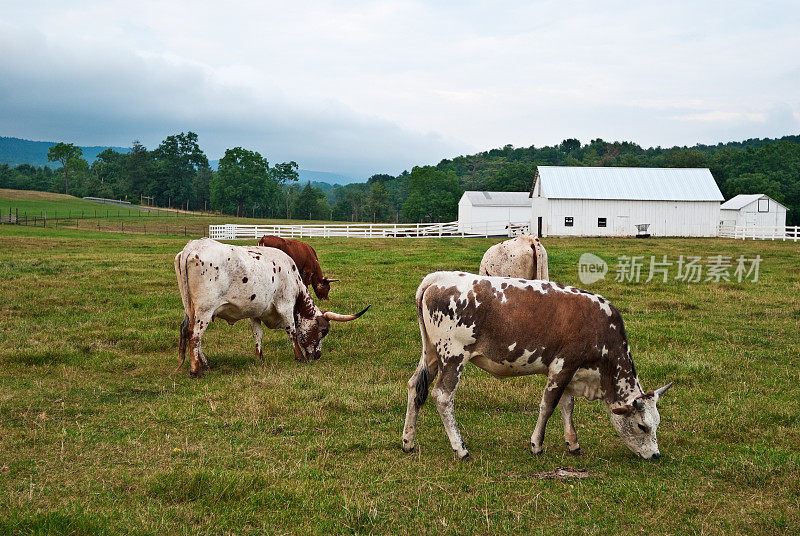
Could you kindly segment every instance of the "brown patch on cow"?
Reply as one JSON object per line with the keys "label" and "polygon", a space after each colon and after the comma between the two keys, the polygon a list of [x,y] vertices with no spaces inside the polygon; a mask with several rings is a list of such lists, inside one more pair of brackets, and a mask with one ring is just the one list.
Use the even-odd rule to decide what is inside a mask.
{"label": "brown patch on cow", "polygon": [[251,301],[255,299],[256,295],[257,294],[252,294],[250,297],[250,299]]}
{"label": "brown patch on cow", "polygon": [[248,279],[247,277],[243,277],[242,282],[243,283],[247,283]]}
{"label": "brown patch on cow", "polygon": [[305,286],[311,285],[318,297],[322,299],[327,299],[328,295],[328,288],[324,283],[325,279],[315,250],[308,243],[290,239],[285,239],[272,235],[265,235],[259,241],[260,246],[270,247],[278,249],[284,252],[294,261],[295,269],[301,274],[302,280]]}
{"label": "brown patch on cow", "polygon": [[[621,315],[612,307],[612,315],[598,314],[597,302],[578,292],[542,292],[530,286],[523,288],[507,285],[499,291],[489,279],[477,277],[469,293],[461,293],[457,288],[432,285],[422,294],[433,323],[440,324],[447,318],[466,328],[472,329],[475,342],[464,347],[466,351],[483,357],[501,366],[531,364],[538,360],[548,367],[556,357],[564,360],[564,370],[599,369],[603,389],[609,402],[624,401],[626,393],[620,391],[618,380],[622,378],[632,387],[636,385],[636,371],[628,350],[626,333]],[[446,361],[460,361],[464,357],[445,354],[441,357]],[[526,350],[533,353],[525,362],[520,360]],[[609,329],[609,323],[615,323],[619,329]],[[575,336],[576,325],[580,327],[580,337]],[[550,284],[542,283],[543,289]]]}

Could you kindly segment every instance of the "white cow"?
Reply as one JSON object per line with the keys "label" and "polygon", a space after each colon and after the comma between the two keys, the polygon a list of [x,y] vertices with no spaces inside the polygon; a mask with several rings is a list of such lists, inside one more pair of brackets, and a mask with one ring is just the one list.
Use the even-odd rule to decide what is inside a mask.
{"label": "white cow", "polygon": [[480,265],[479,275],[483,275],[545,280],[549,279],[547,252],[539,239],[531,235],[521,235],[512,239],[496,244],[488,249],[484,255]]}
{"label": "white cow", "polygon": [[270,329],[285,329],[293,344],[295,359],[302,361],[319,358],[321,354],[321,342],[330,329],[329,321],[350,321],[362,315],[369,307],[354,316],[322,311],[315,305],[292,259],[280,250],[268,247],[228,245],[205,238],[191,241],[175,257],[174,265],[185,313],[179,345],[180,360],[179,369],[185,360],[187,342],[190,350],[190,374],[197,376],[208,364],[201,346],[202,335],[214,318],[221,318],[232,324],[241,319],[250,319],[258,358],[262,355],[262,322]]}

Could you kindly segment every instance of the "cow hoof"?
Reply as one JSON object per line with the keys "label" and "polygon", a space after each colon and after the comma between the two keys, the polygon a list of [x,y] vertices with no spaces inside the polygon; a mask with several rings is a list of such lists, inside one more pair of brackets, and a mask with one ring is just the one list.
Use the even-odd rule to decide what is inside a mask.
{"label": "cow hoof", "polygon": [[403,452],[408,453],[412,453],[416,452],[416,447],[414,446],[408,448],[405,446],[400,447],[402,448]]}
{"label": "cow hoof", "polygon": [[199,371],[190,371],[189,373],[191,377],[196,378],[201,378],[202,376],[202,371],[198,370]]}
{"label": "cow hoof", "polygon": [[467,453],[462,457],[459,459],[463,462],[470,462],[471,460],[469,453]]}
{"label": "cow hoof", "polygon": [[543,452],[544,452],[542,448],[538,448],[533,444],[531,444],[531,453],[536,456],[539,456],[543,454]]}
{"label": "cow hoof", "polygon": [[581,456],[584,454],[583,453],[580,447],[577,448],[573,450],[569,450],[569,454],[573,455],[574,456]]}

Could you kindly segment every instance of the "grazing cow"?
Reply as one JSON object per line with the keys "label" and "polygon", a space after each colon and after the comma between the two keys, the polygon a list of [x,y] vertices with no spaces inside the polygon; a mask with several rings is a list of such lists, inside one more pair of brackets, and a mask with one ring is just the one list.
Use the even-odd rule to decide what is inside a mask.
{"label": "grazing cow", "polygon": [[481,260],[479,275],[511,277],[529,279],[549,280],[547,253],[540,240],[532,235],[521,235],[512,239],[496,244],[488,249]]}
{"label": "grazing cow", "polygon": [[335,282],[339,279],[329,279],[323,275],[316,252],[309,244],[297,240],[287,239],[272,235],[264,235],[259,241],[257,245],[279,249],[291,257],[299,269],[303,282],[306,286],[311,285],[317,297],[321,299],[327,300],[330,288],[330,282]]}
{"label": "grazing cow", "polygon": [[191,241],[175,257],[175,269],[185,313],[180,333],[180,367],[185,360],[187,343],[190,351],[190,373],[196,377],[208,364],[201,345],[202,334],[214,318],[221,318],[232,324],[241,319],[250,319],[258,358],[262,355],[262,321],[269,329],[285,329],[292,342],[295,358],[300,361],[320,358],[322,340],[328,333],[331,321],[350,321],[362,315],[369,307],[354,316],[322,311],[316,306],[307,288],[302,282],[296,266],[289,256],[275,248],[227,245],[205,238]]}
{"label": "grazing cow", "polygon": [[560,408],[564,425],[564,436],[570,453],[581,454],[572,418],[575,395],[604,402],[616,430],[628,448],[643,458],[660,457],[656,435],[660,419],[655,403],[671,385],[645,393],[641,387],[630,352],[621,315],[602,297],[579,289],[545,281],[480,276],[458,272],[436,272],[426,276],[417,290],[416,299],[422,342],[422,355],[418,366],[408,383],[408,405],[402,440],[403,451],[413,451],[418,412],[427,397],[429,385],[439,375],[431,393],[453,449],[462,460],[470,458],[456,423],[453,406],[454,395],[464,367],[471,362],[498,378],[544,373],[548,378],[530,444],[533,454],[541,454],[546,424],[556,405]]}

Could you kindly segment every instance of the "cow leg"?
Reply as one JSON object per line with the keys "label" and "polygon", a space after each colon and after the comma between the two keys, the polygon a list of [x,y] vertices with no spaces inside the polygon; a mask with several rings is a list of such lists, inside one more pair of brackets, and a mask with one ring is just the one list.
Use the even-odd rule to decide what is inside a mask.
{"label": "cow leg", "polygon": [[256,347],[256,355],[257,359],[261,360],[263,356],[262,349],[263,330],[260,319],[251,318],[251,327]]}
{"label": "cow leg", "polygon": [[212,317],[211,313],[196,314],[194,323],[190,328],[189,348],[190,358],[190,374],[196,377],[202,375],[202,369],[208,367],[208,363],[202,350],[202,336],[209,324]]}
{"label": "cow leg", "polygon": [[460,362],[446,362],[441,368],[441,373],[431,394],[441,418],[453,450],[462,460],[469,461],[469,454],[464,444],[458,428],[454,413],[454,397],[464,364]]}
{"label": "cow leg", "polygon": [[430,383],[436,378],[438,371],[438,358],[435,351],[431,354],[423,349],[423,353],[418,365],[414,373],[409,380],[407,385],[408,391],[407,411],[405,421],[402,437],[402,449],[406,452],[412,452],[415,448],[415,437],[416,427],[419,411],[424,402],[427,397]]}
{"label": "cow leg", "polygon": [[558,405],[562,418],[564,426],[564,437],[570,454],[577,455],[582,454],[577,438],[577,434],[574,425],[572,416],[574,407],[574,396],[564,393],[559,401]]}
{"label": "cow leg", "polygon": [[541,454],[543,451],[543,442],[546,425],[549,418],[559,402],[564,391],[571,380],[575,370],[562,369],[560,372],[550,375],[540,403],[539,413],[536,426],[531,437],[531,450],[533,454]]}
{"label": "cow leg", "polygon": [[287,327],[286,331],[289,336],[293,346],[294,355],[296,360],[301,362],[305,362],[307,361],[301,349],[298,341],[297,336],[296,330],[292,327]]}

